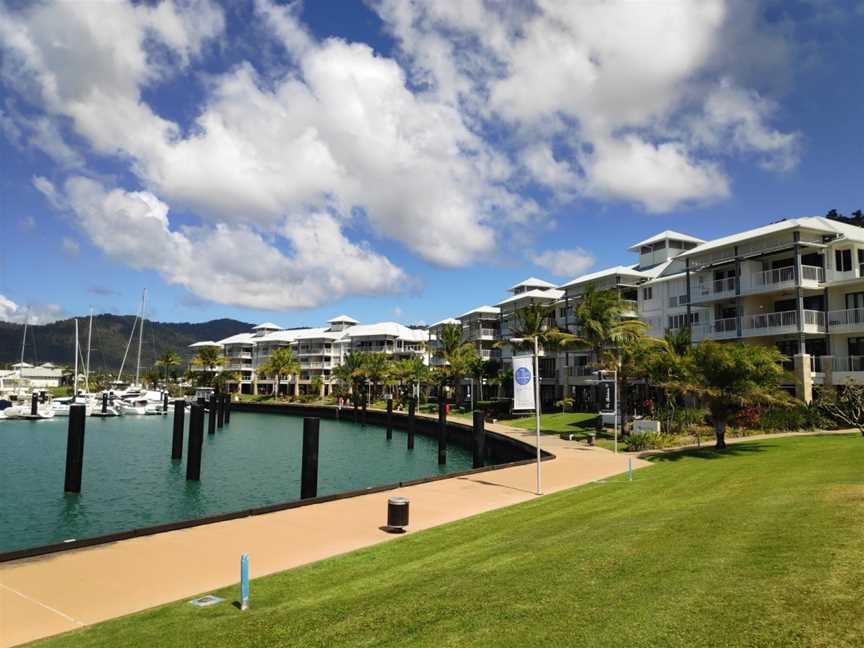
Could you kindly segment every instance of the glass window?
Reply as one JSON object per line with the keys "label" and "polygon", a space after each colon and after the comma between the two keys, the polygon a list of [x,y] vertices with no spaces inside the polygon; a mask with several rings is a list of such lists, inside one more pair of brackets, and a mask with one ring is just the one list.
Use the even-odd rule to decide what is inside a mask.
{"label": "glass window", "polygon": [[653,297],[653,287],[646,287],[644,288],[643,289],[643,300],[646,301],[650,301]]}
{"label": "glass window", "polygon": [[847,272],[852,270],[852,258],[851,249],[835,250],[835,269],[840,272]]}
{"label": "glass window", "polygon": [[655,243],[652,245],[652,249],[655,250],[662,250],[666,248],[666,241],[662,241]]}
{"label": "glass window", "polygon": [[653,251],[652,250],[650,246],[644,246],[640,248],[640,254],[644,255],[649,254]]}
{"label": "glass window", "polygon": [[859,309],[864,308],[864,292],[858,292],[854,293],[848,293],[845,295],[846,305],[846,309]]}

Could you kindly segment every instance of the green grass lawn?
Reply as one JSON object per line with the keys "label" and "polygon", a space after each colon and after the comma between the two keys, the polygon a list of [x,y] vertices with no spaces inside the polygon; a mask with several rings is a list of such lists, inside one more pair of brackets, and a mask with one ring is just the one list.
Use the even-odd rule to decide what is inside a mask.
{"label": "green grass lawn", "polygon": [[238,597],[237,586],[219,592],[228,601],[205,610],[180,602],[48,640],[48,646],[431,646],[687,646],[788,646],[861,647],[864,634],[864,440],[858,435],[774,439],[736,444],[721,454],[708,450],[657,457],[654,466],[636,472],[631,483],[620,477],[541,498],[252,582],[252,609],[242,613],[230,603]]}
{"label": "green grass lawn", "polygon": [[[553,434],[557,436],[565,432],[574,434],[574,439],[581,440],[587,440],[589,433],[594,431],[594,424],[597,417],[597,413],[564,412],[560,413],[547,413],[541,415],[541,434]],[[535,417],[531,415],[526,417],[500,421],[503,424],[530,430],[535,430]],[[596,445],[611,448],[614,444],[612,431],[604,430],[602,434],[597,436]]]}

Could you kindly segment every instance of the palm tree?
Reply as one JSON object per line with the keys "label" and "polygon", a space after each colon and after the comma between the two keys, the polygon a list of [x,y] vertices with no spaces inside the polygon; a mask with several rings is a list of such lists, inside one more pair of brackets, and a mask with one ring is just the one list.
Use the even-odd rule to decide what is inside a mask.
{"label": "palm tree", "polygon": [[461,405],[461,392],[458,388],[462,380],[471,373],[472,367],[479,359],[479,353],[472,343],[463,339],[463,330],[461,324],[446,324],[441,327],[439,335],[440,347],[437,355],[446,361],[447,365],[439,368],[438,375],[443,398],[443,387],[448,384],[456,394],[457,405]]}
{"label": "palm tree", "polygon": [[265,363],[258,367],[258,371],[268,375],[274,376],[275,382],[275,395],[279,396],[281,377],[289,377],[299,373],[300,369],[300,364],[290,347],[280,347],[275,349]]}
{"label": "palm tree", "polygon": [[391,368],[392,362],[389,356],[386,353],[380,352],[378,353],[368,353],[363,359],[363,370],[371,385],[371,390],[369,396],[370,401],[374,399],[377,386],[385,380]]}
{"label": "palm tree", "polygon": [[394,369],[394,375],[403,385],[403,396],[410,398],[414,398],[415,388],[419,393],[419,388],[428,383],[431,379],[429,368],[419,356],[401,360]]}
{"label": "palm tree", "polygon": [[[619,293],[612,289],[598,291],[590,282],[584,290],[582,297],[574,309],[578,334],[573,341],[574,344],[587,347],[593,356],[593,364],[597,370],[619,369],[621,358],[620,348],[625,344],[643,335],[649,326],[640,320],[624,318],[624,313],[627,309]],[[597,432],[602,431],[602,417],[598,413]],[[620,403],[616,403],[616,407],[620,407]]]}
{"label": "palm tree", "polygon": [[232,371],[222,371],[214,377],[214,387],[220,392],[227,391],[227,382],[238,382],[241,380],[241,376],[240,372]]}
{"label": "palm tree", "polygon": [[366,375],[365,373],[366,353],[362,352],[349,352],[344,358],[342,364],[333,370],[334,376],[344,384],[349,386],[355,405],[359,396],[360,387],[365,380]]}
{"label": "palm tree", "polygon": [[182,358],[176,352],[167,352],[157,360],[156,364],[165,368],[165,381],[168,382],[169,367],[177,366],[182,363]]}
{"label": "palm tree", "polygon": [[202,368],[203,372],[203,384],[208,384],[212,383],[212,375],[217,367],[220,367],[224,361],[221,350],[217,347],[208,347],[201,347],[197,354],[193,359],[193,364]]}

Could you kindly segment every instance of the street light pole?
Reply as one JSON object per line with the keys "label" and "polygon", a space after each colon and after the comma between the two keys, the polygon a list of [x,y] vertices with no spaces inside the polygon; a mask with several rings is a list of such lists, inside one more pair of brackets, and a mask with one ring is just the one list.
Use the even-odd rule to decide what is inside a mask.
{"label": "street light pole", "polygon": [[536,469],[536,495],[542,495],[541,482],[541,458],[540,435],[540,388],[539,365],[539,352],[538,337],[534,336],[534,370],[535,392],[535,417],[537,462]]}

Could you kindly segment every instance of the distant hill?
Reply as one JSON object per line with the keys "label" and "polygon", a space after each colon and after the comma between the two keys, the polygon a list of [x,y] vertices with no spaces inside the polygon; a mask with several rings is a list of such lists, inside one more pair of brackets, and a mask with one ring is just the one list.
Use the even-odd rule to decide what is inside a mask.
{"label": "distant hill", "polygon": [[[254,325],[231,319],[219,319],[200,323],[167,323],[145,320],[142,348],[142,367],[152,366],[157,358],[172,350],[185,359],[191,359],[195,352],[187,347],[192,343],[203,340],[218,340],[239,333],[249,331]],[[103,314],[93,317],[91,369],[98,371],[119,369],[135,317]],[[68,319],[44,325],[29,326],[25,351],[25,361],[32,363],[50,362],[72,365],[74,361],[74,320]],[[16,362],[20,359],[23,325],[0,321],[0,365]],[[79,337],[82,355],[86,353],[88,316],[79,318]],[[138,333],[136,328],[135,337],[130,348],[126,366],[134,369],[137,351]]]}

